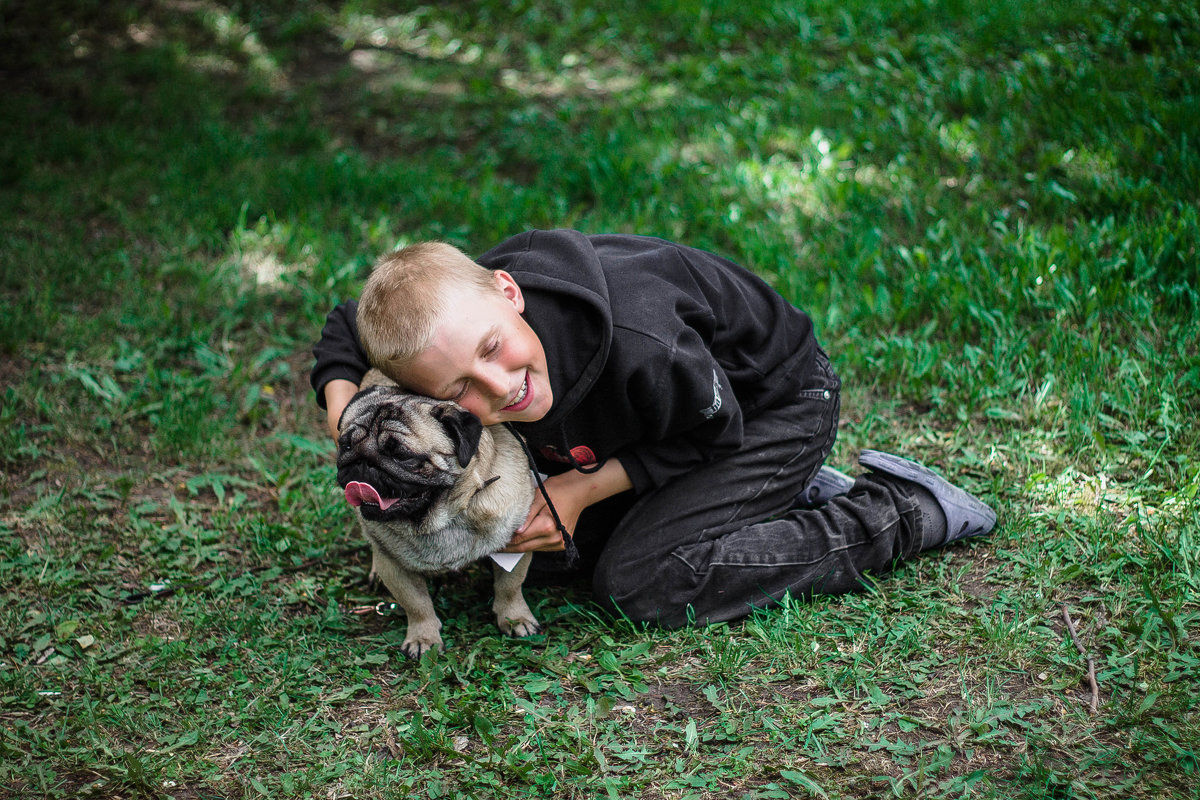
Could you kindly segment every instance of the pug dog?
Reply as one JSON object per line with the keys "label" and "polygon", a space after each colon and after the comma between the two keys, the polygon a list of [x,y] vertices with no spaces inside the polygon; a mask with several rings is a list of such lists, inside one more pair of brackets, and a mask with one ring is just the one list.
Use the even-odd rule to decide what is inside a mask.
{"label": "pug dog", "polygon": [[[536,491],[526,456],[512,432],[500,426],[484,427],[477,417],[451,401],[440,401],[408,393],[373,369],[343,412],[339,425],[337,480],[348,502],[356,507],[364,534],[372,547],[372,570],[407,613],[408,627],[401,651],[414,660],[430,649],[442,650],[441,626],[429,594],[426,577],[458,570],[505,547],[527,514]],[[525,552],[511,572],[494,563],[494,611],[498,627],[507,635],[522,637],[539,633],[540,626],[523,598],[522,587],[532,555]]]}

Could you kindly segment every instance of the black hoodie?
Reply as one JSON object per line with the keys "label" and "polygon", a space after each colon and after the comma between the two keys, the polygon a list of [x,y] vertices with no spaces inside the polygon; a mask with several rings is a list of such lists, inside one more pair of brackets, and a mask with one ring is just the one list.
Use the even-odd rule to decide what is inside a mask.
{"label": "black hoodie", "polygon": [[[528,232],[511,238],[478,258],[480,266],[510,272],[525,297],[524,317],[544,347],[555,404],[542,420],[514,425],[546,459],[584,466],[617,457],[638,494],[741,446],[743,419],[806,387],[817,348],[810,320],[753,273],[719,256],[659,239],[627,235],[588,235],[566,230]],[[311,379],[322,407],[324,384],[338,377],[358,382],[369,366],[357,338],[354,301],[335,307],[314,350],[316,360]]]}

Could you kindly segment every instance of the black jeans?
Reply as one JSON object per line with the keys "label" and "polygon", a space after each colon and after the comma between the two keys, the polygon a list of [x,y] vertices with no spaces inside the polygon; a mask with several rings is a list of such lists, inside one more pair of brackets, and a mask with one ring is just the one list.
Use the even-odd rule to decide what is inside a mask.
{"label": "black jeans", "polygon": [[672,627],[737,619],[780,600],[787,591],[794,596],[843,593],[863,587],[866,573],[882,574],[921,549],[921,519],[914,499],[900,482],[873,474],[858,478],[850,492],[817,509],[794,508],[796,495],[811,481],[833,447],[837,431],[840,381],[820,354],[813,386],[791,400],[745,420],[743,447],[736,453],[696,469],[635,500],[606,539],[592,578],[596,599],[632,619]]}

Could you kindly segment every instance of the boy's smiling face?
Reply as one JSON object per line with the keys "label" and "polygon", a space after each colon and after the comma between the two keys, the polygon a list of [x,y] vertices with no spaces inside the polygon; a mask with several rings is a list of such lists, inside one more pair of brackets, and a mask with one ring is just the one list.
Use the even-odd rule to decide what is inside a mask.
{"label": "boy's smiling face", "polygon": [[550,412],[553,400],[544,350],[539,339],[523,318],[524,298],[514,279],[507,273],[499,270],[494,273],[499,292],[482,292],[474,287],[450,287],[446,289],[445,308],[429,346],[402,368],[400,383],[411,391],[438,399],[454,400],[477,416],[486,426],[506,421],[536,421]]}

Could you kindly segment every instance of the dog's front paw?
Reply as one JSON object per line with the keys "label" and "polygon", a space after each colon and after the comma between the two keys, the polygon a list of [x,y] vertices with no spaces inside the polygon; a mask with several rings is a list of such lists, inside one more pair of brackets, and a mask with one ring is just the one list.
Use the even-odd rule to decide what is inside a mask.
{"label": "dog's front paw", "polygon": [[401,651],[409,660],[419,660],[428,651],[433,650],[440,653],[444,650],[443,640],[438,636],[431,638],[415,638],[411,636],[405,640],[401,646]]}
{"label": "dog's front paw", "polygon": [[540,623],[530,615],[529,616],[521,617],[515,619],[503,618],[499,618],[497,621],[498,626],[505,635],[516,637],[526,637],[535,635],[541,632]]}
{"label": "dog's front paw", "polygon": [[436,619],[425,622],[410,622],[406,633],[406,637],[401,646],[401,651],[410,659],[419,660],[423,654],[431,650],[441,652],[444,648],[443,641],[440,635],[441,624]]}

